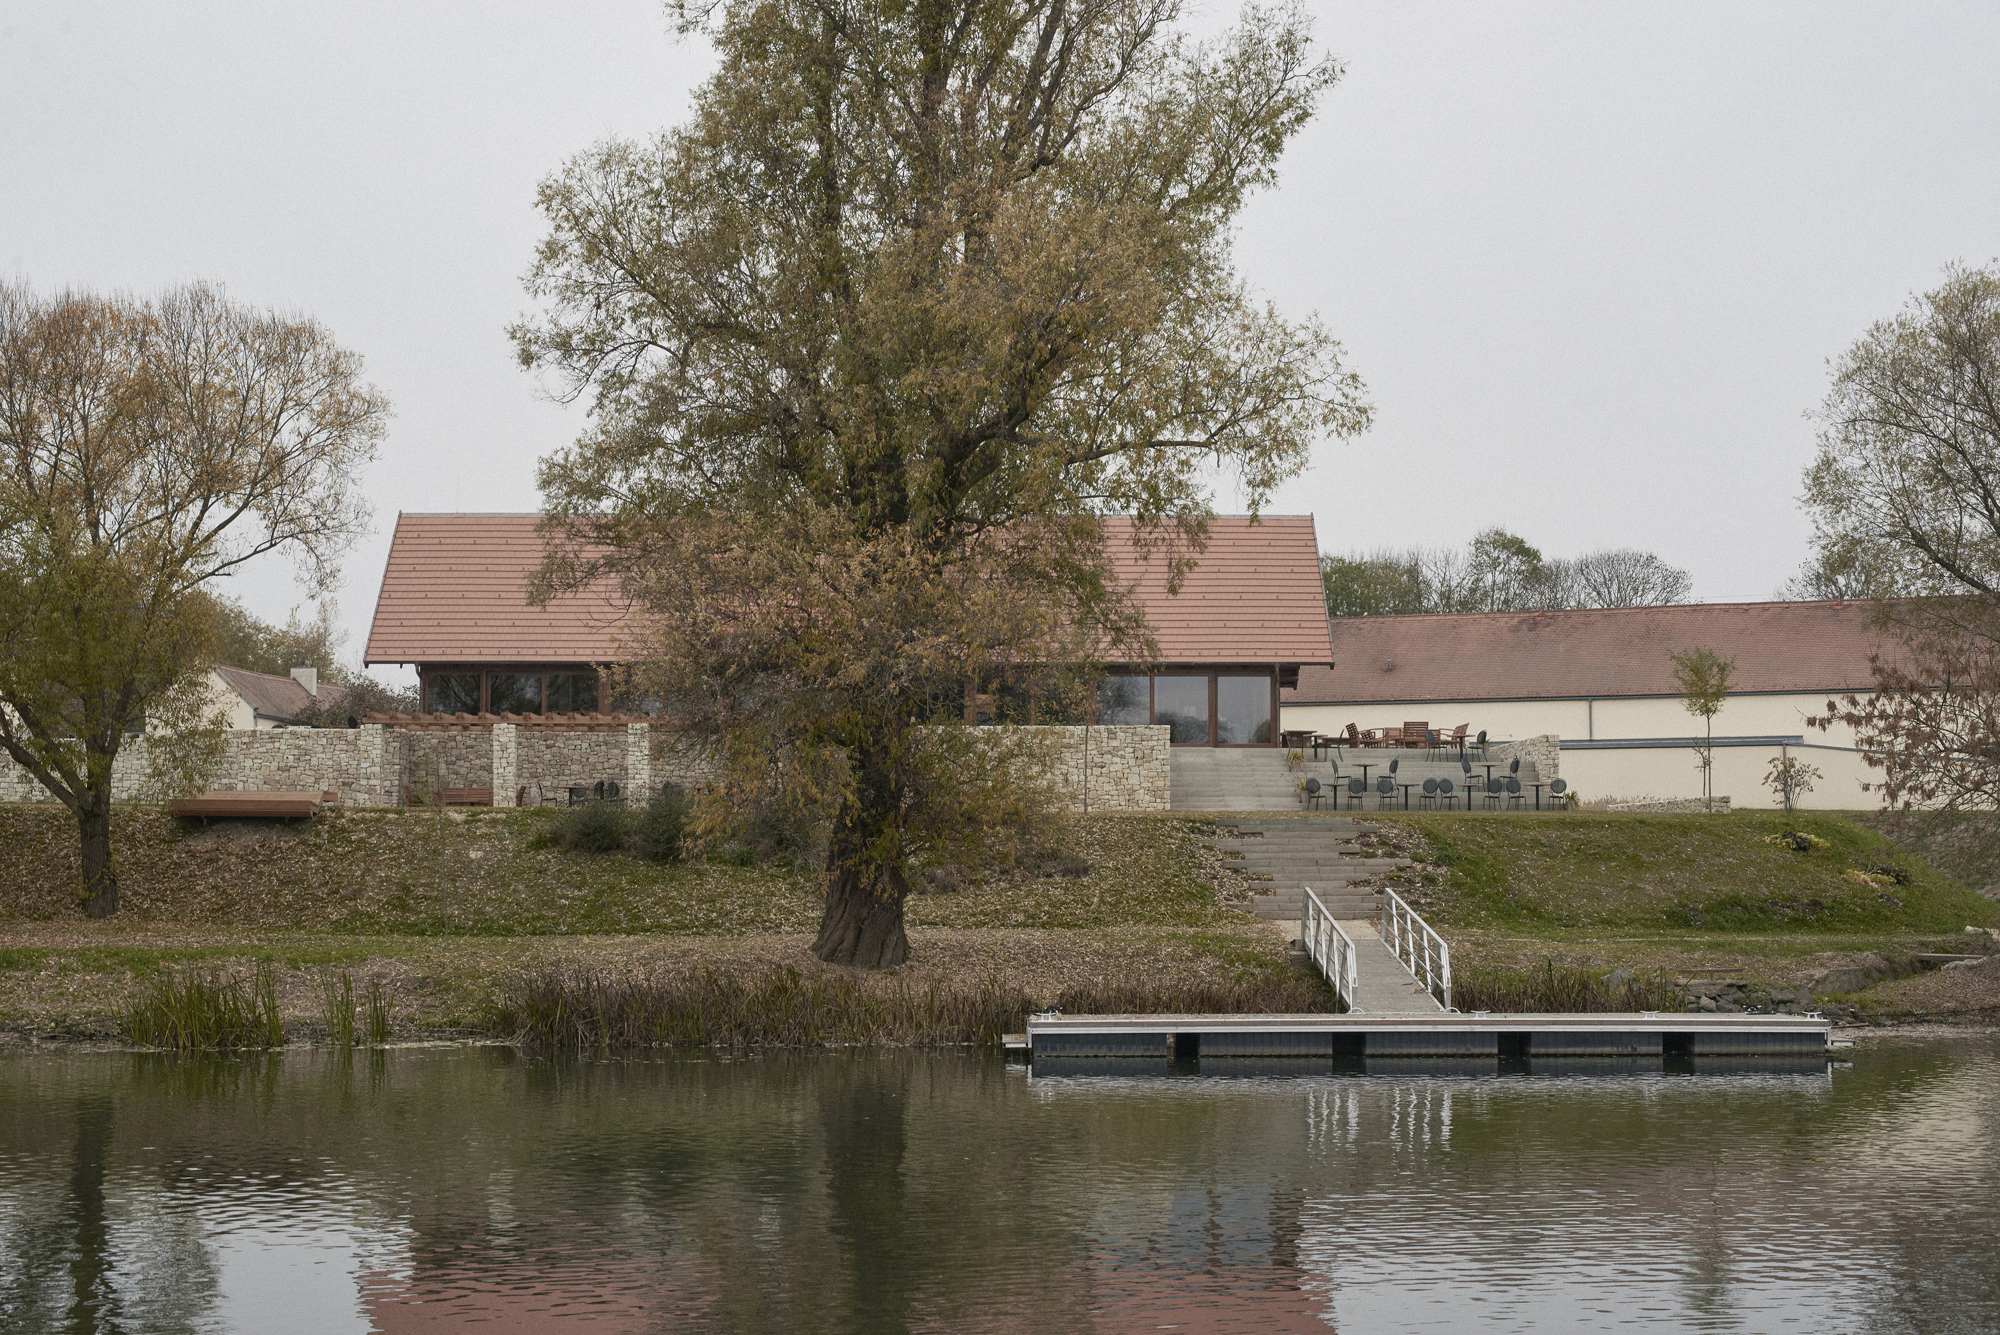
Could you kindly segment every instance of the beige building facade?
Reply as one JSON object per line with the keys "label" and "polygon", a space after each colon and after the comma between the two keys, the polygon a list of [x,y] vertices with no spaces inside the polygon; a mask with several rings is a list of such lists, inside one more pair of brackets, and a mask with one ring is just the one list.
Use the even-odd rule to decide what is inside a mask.
{"label": "beige building facade", "polygon": [[1463,723],[1497,742],[1552,733],[1560,738],[1559,773],[1586,801],[1700,797],[1701,773],[1689,740],[1703,731],[1702,720],[1686,712],[1673,677],[1671,653],[1705,646],[1735,661],[1733,689],[1713,721],[1713,792],[1743,809],[1780,805],[1765,779],[1774,760],[1795,756],[1822,772],[1802,806],[1850,810],[1879,807],[1878,777],[1845,725],[1816,729],[1806,720],[1826,713],[1827,700],[1872,690],[1871,655],[1884,649],[1869,606],[1851,601],[1333,619],[1336,667],[1304,671],[1299,688],[1283,693],[1283,727],[1326,734],[1422,721],[1441,731]]}

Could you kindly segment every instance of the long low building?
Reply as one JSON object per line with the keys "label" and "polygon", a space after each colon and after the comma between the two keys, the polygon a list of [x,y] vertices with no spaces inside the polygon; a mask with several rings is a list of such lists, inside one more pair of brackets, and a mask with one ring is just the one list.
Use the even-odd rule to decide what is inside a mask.
{"label": "long low building", "polygon": [[1764,781],[1774,759],[1795,755],[1823,773],[1801,805],[1850,810],[1880,806],[1879,795],[1863,787],[1880,780],[1843,724],[1822,731],[1806,722],[1834,698],[1873,690],[1871,657],[1886,648],[1869,604],[1849,600],[1694,605],[1638,608],[1337,618],[1331,623],[1336,667],[1303,667],[1297,687],[1282,692],[1283,727],[1324,733],[1398,726],[1420,720],[1439,730],[1463,723],[1498,740],[1553,734],[1561,738],[1560,773],[1586,800],[1700,797],[1702,779],[1689,737],[1703,731],[1702,721],[1685,710],[1670,655],[1704,647],[1734,661],[1730,694],[1713,721],[1713,792],[1741,808],[1779,805]]}

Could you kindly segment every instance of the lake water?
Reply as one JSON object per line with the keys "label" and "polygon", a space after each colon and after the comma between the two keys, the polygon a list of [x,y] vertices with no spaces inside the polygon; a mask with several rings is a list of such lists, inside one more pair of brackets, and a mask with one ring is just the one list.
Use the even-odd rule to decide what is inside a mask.
{"label": "lake water", "polygon": [[41,1332],[798,1331],[1309,1332],[1653,1330],[1843,1332],[2000,1330],[2000,1040],[1962,1038],[1864,1043],[1847,1062],[1764,1070],[1699,1065],[1693,1074],[1418,1070],[1339,1074],[1247,1065],[1234,1073],[1028,1074],[990,1057],[874,1053],[553,1061],[475,1047],[189,1059],[112,1052],[0,1056],[0,1329]]}

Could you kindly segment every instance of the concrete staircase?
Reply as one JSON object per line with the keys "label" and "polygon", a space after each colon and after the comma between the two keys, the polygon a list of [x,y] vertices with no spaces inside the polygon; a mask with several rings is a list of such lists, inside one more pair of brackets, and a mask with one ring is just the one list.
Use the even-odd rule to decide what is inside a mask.
{"label": "concrete staircase", "polygon": [[1305,776],[1286,769],[1284,752],[1276,748],[1244,748],[1174,747],[1170,753],[1171,808],[1175,810],[1208,811],[1265,811],[1301,809],[1296,785]]}
{"label": "concrete staircase", "polygon": [[1268,920],[1287,924],[1295,931],[1305,915],[1305,889],[1310,887],[1355,945],[1355,995],[1348,999],[1352,1009],[1382,1014],[1438,1012],[1442,1007],[1382,942],[1377,926],[1383,908],[1380,891],[1356,883],[1412,864],[1409,858],[1371,856],[1355,841],[1373,828],[1349,817],[1317,814],[1291,818],[1224,818],[1217,821],[1222,830],[1214,845],[1225,855],[1226,864],[1252,879],[1250,912]]}
{"label": "concrete staircase", "polygon": [[1252,896],[1250,911],[1272,921],[1297,921],[1304,917],[1304,888],[1310,886],[1335,918],[1344,921],[1378,917],[1382,901],[1378,891],[1354,883],[1410,864],[1410,859],[1371,857],[1354,841],[1369,827],[1348,817],[1310,815],[1287,819],[1240,819],[1218,822],[1226,832],[1216,842],[1228,865],[1249,877]]}

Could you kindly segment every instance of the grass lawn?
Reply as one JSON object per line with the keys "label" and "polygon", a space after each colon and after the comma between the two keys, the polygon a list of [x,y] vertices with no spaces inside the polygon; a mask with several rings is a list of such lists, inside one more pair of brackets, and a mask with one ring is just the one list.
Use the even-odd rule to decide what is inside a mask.
{"label": "grass lawn", "polygon": [[[1455,958],[1474,966],[1513,967],[1551,959],[1563,963],[1658,974],[1701,968],[1730,970],[1745,977],[1793,985],[1828,964],[1864,951],[1905,952],[1960,949],[1964,926],[2000,926],[2000,907],[1844,813],[1757,812],[1722,815],[1563,813],[1536,816],[1484,812],[1387,814],[1380,818],[1391,839],[1407,845],[1420,864],[1390,882],[1453,944]],[[1816,835],[1826,846],[1803,853],[1765,841],[1786,830]],[[1871,886],[1847,875],[1895,866],[1908,883]]]}
{"label": "grass lawn", "polygon": [[[164,969],[268,960],[279,965],[287,1010],[309,1023],[317,1003],[317,979],[333,968],[394,986],[405,1023],[422,1032],[472,1027],[497,981],[554,961],[625,969],[821,967],[807,952],[822,910],[811,873],[782,864],[653,863],[620,852],[591,856],[533,847],[554,811],[401,812],[335,809],[310,822],[179,823],[153,807],[119,808],[113,829],[121,882],[121,913],[100,923],[81,918],[72,891],[78,875],[75,823],[60,807],[9,803],[0,815],[0,1025],[38,1032],[110,1033],[126,997]],[[1220,984],[1290,976],[1282,940],[1270,927],[1223,904],[1212,854],[1200,849],[1197,825],[1171,816],[1072,817],[1063,824],[1062,845],[1089,866],[1085,876],[997,875],[981,889],[911,897],[912,971],[964,977],[1000,975],[1050,1004],[1066,986],[1168,976]]]}

